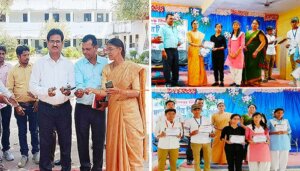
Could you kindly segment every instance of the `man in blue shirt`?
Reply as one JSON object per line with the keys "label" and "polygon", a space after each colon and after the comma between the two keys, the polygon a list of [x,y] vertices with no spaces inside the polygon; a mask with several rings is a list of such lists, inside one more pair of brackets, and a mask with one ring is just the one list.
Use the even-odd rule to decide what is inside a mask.
{"label": "man in blue shirt", "polygon": [[[166,86],[168,87],[173,86],[178,86],[179,72],[179,57],[177,48],[181,45],[181,43],[179,39],[178,32],[177,28],[173,25],[174,23],[174,15],[170,13],[169,12],[166,16],[166,21],[167,25],[163,26],[159,31],[159,36],[160,36],[163,43],[161,44],[160,48],[162,51],[163,69],[164,77],[166,82]],[[172,74],[172,79],[171,76],[171,72]]]}
{"label": "man in blue shirt", "polygon": [[[108,62],[107,58],[97,56],[97,51],[98,47],[96,37],[93,35],[86,35],[82,40],[82,50],[84,57],[79,60],[75,65],[75,82],[77,90],[76,90],[75,94],[77,98],[77,101],[75,109],[75,124],[77,137],[77,141],[80,164],[80,170],[85,170],[102,171],[103,157],[103,152],[105,137],[106,124],[106,120],[105,107],[99,110],[92,108],[94,94],[85,94],[85,89],[89,87],[99,89],[101,88],[102,71],[104,67]],[[91,164],[89,154],[89,137],[90,127],[92,132],[93,156],[93,165]]]}

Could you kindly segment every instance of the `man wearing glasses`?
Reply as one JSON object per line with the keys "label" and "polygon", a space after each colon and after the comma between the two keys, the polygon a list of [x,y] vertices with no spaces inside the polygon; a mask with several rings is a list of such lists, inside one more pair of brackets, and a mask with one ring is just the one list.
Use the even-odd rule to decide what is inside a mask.
{"label": "man wearing glasses", "polygon": [[52,29],[48,32],[47,39],[47,45],[49,53],[37,61],[33,67],[29,85],[30,92],[37,96],[39,100],[38,117],[40,141],[40,161],[39,166],[41,171],[52,171],[52,165],[51,160],[53,139],[52,135],[55,127],[57,132],[60,147],[61,157],[61,161],[62,171],[71,171],[71,147],[72,125],[72,107],[70,103],[70,97],[72,88],[75,86],[74,68],[73,64],[62,55],[61,52],[63,45],[64,36],[61,30],[57,29]]}

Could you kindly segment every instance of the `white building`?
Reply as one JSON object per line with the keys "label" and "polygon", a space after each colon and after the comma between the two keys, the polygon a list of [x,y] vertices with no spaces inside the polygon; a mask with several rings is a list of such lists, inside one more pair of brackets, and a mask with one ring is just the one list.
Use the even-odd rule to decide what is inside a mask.
{"label": "white building", "polygon": [[20,44],[25,44],[40,49],[46,46],[45,37],[41,37],[41,31],[46,21],[51,20],[58,22],[64,22],[70,32],[70,40],[65,42],[65,47],[70,46],[79,46],[81,37],[87,34],[92,34],[96,36],[100,48],[103,47],[108,39],[115,37],[120,38],[125,43],[128,54],[130,50],[137,50],[140,55],[144,50],[144,44],[146,37],[145,25],[148,24],[148,21],[116,21],[113,16],[112,9],[112,0],[14,0],[13,4],[10,8],[9,13],[1,17],[0,23],[0,27],[4,29],[8,34],[16,38]]}

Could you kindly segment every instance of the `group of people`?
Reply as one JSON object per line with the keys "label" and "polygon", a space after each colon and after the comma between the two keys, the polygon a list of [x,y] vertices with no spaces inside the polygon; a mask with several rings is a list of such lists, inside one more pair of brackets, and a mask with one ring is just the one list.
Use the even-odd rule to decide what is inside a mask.
{"label": "group of people", "polygon": [[274,108],[273,119],[267,120],[264,114],[256,111],[256,106],[252,104],[248,106],[248,113],[243,115],[225,112],[225,105],[222,101],[217,104],[218,112],[211,115],[211,117],[207,117],[206,112],[203,108],[204,100],[199,97],[191,107],[191,112],[194,116],[184,121],[181,115],[175,111],[175,102],[171,100],[166,101],[164,114],[156,121],[155,135],[158,140],[158,171],[164,171],[167,157],[169,156],[171,171],[176,171],[176,162],[179,156],[180,140],[185,136],[188,140],[188,146],[186,150],[187,164],[192,165],[194,159],[194,170],[200,171],[200,164],[202,156],[204,160],[204,171],[210,171],[210,163],[223,164],[228,164],[228,171],[242,171],[242,167],[243,159],[248,165],[250,171],[266,171],[270,170],[277,171],[281,171],[286,170],[289,153],[291,146],[290,142],[291,128],[287,119],[284,119],[284,108]]}
{"label": "group of people", "polygon": [[[21,45],[16,48],[18,63],[13,67],[5,62],[6,48],[0,45],[0,71],[1,75],[0,88],[0,96],[3,133],[2,139],[4,158],[10,161],[15,159],[9,150],[9,125],[12,105],[17,122],[21,157],[18,167],[22,168],[26,166],[29,157],[27,140],[28,120],[32,147],[33,161],[38,164],[41,171],[52,171],[54,157],[53,146],[57,140],[53,139],[53,134],[57,133],[60,149],[61,171],[71,171],[72,122],[72,107],[70,101],[76,95],[75,114],[74,118],[77,138],[77,145],[80,164],[80,170],[102,171],[103,165],[103,151],[106,146],[106,170],[125,171],[138,171],[143,170],[144,159],[147,157],[146,140],[145,93],[145,70],[137,64],[125,60],[125,50],[123,42],[117,38],[110,39],[107,43],[106,51],[112,63],[108,64],[108,59],[97,55],[98,46],[96,37],[92,35],[85,35],[82,40],[82,51],[84,56],[74,64],[61,54],[64,43],[64,35],[60,29],[51,29],[47,35],[47,45],[49,53],[37,60],[34,64],[30,63],[30,49],[25,45]],[[90,146],[89,142],[90,130],[92,142],[92,163],[89,154]]]}
{"label": "group of people", "polygon": [[[228,86],[258,86],[271,80],[276,80],[272,76],[272,68],[274,67],[276,52],[276,47],[277,43],[284,43],[277,40],[274,34],[274,29],[272,26],[268,26],[265,34],[263,30],[259,29],[260,23],[257,19],[253,19],[251,26],[251,29],[245,33],[241,31],[241,23],[235,19],[232,24],[232,32],[230,37],[227,41],[224,35],[222,35],[222,23],[215,24],[215,34],[210,37],[210,42],[214,42],[214,46],[212,49],[212,63],[215,82],[210,86],[224,86],[224,65],[229,66],[233,82]],[[159,43],[162,51],[163,71],[164,76],[167,87],[172,86],[178,86],[179,75],[178,58],[178,52],[177,48],[181,45],[183,41],[179,37],[177,28],[174,25],[174,18],[173,14],[169,13],[166,16],[166,25],[160,28],[159,36],[151,41],[154,43]],[[198,31],[199,25],[198,20],[194,20],[191,22],[192,30],[187,33],[187,38],[188,48],[187,52],[188,70],[188,75],[187,86],[204,86],[208,84],[207,79],[207,75],[205,69],[204,60],[200,52],[201,48],[204,48],[203,43],[205,34]],[[296,68],[296,64],[300,62],[299,48],[300,44],[300,40],[299,21],[298,17],[294,17],[291,21],[292,30],[287,33],[287,39],[288,43],[286,45],[292,66],[293,72]],[[228,49],[228,54],[225,58],[225,49]],[[264,72],[264,78],[262,78],[262,69]],[[297,73],[299,79],[300,81],[300,72]]]}

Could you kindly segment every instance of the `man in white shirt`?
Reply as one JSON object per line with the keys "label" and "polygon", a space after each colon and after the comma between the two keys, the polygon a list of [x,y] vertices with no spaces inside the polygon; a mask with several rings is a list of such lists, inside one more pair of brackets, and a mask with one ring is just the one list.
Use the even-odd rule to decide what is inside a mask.
{"label": "man in white shirt", "polygon": [[52,29],[48,32],[47,39],[47,44],[49,53],[37,61],[33,67],[29,85],[30,92],[37,96],[38,96],[39,102],[38,116],[40,141],[40,162],[39,166],[42,171],[52,171],[51,154],[53,139],[52,135],[55,127],[57,132],[60,146],[62,171],[71,171],[71,148],[72,126],[72,108],[70,101],[71,90],[75,85],[74,67],[72,63],[60,54],[64,43],[64,36],[61,30],[57,29]]}
{"label": "man in white shirt", "polygon": [[[286,48],[288,48],[288,53],[290,60],[292,68],[292,70],[293,72],[296,68],[296,62],[294,60],[294,54],[296,50],[296,47],[299,46],[297,42],[297,40],[300,40],[300,30],[298,26],[299,24],[299,18],[297,17],[293,17],[291,20],[291,22],[292,30],[291,30],[287,32],[288,44],[287,43]],[[295,80],[294,81],[295,83]]]}
{"label": "man in white shirt", "polygon": [[193,104],[191,108],[194,117],[186,121],[184,126],[190,129],[191,144],[192,152],[193,150],[193,155],[195,162],[195,166],[194,164],[195,171],[200,171],[200,152],[202,148],[203,150],[204,162],[204,170],[210,170],[211,150],[211,138],[215,135],[211,132],[213,131],[213,127],[210,120],[204,117],[202,117],[201,112],[201,106],[198,104]]}
{"label": "man in white shirt", "polygon": [[266,36],[268,40],[268,46],[267,48],[266,55],[265,59],[268,67],[264,70],[265,76],[265,80],[264,78],[263,82],[268,82],[268,80],[274,80],[276,79],[272,78],[272,71],[275,61],[276,51],[275,46],[276,42],[276,38],[273,34],[273,28],[272,26],[268,26],[266,30],[267,31],[267,35]]}
{"label": "man in white shirt", "polygon": [[[169,101],[168,99],[165,103],[165,109],[176,109],[175,105],[175,101],[169,99]],[[184,120],[181,114],[177,113],[176,114],[175,120],[182,124],[183,126]],[[165,114],[161,114],[158,118],[156,123],[157,123],[161,122],[165,120]]]}

